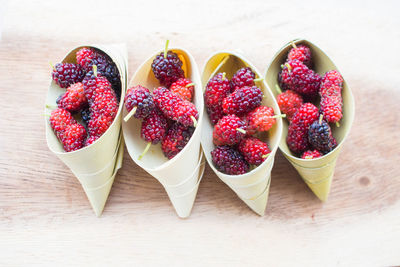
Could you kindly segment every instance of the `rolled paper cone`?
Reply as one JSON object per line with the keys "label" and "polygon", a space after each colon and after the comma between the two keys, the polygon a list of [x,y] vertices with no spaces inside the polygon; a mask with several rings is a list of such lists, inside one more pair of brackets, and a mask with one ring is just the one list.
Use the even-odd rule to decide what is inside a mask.
{"label": "rolled paper cone", "polygon": [[[134,162],[162,183],[165,187],[177,185],[187,180],[190,185],[190,178],[198,166],[199,160],[199,154],[202,153],[200,147],[200,140],[201,130],[203,123],[203,116],[204,106],[200,74],[196,62],[189,52],[181,48],[170,48],[173,52],[177,53],[183,64],[182,68],[185,73],[185,77],[189,78],[195,85],[193,101],[198,111],[199,115],[196,128],[192,136],[186,145],[175,157],[170,160],[163,154],[160,144],[152,145],[148,151],[140,161],[138,158],[146,147],[146,143],[141,137],[141,121],[132,117],[128,122],[122,122],[123,133],[128,152]],[[154,59],[161,51],[147,59],[138,69],[129,83],[129,87],[140,85],[145,87],[152,91],[161,85],[155,77],[152,71],[151,65]],[[125,108],[123,110],[123,116],[129,114]],[[195,199],[186,204],[192,206]]]}
{"label": "rolled paper cone", "polygon": [[[329,153],[319,158],[306,160],[298,157],[291,152],[287,145],[286,140],[288,129],[288,122],[284,119],[282,138],[279,147],[284,155],[298,172],[302,178],[318,198],[323,201],[327,200],[330,190],[335,168],[336,162],[344,142],[350,131],[354,119],[355,107],[353,95],[346,81],[344,79],[342,92],[343,104],[343,116],[340,122],[340,127],[332,126],[332,132],[338,143],[337,147]],[[326,72],[332,70],[338,70],[331,59],[318,47],[314,44],[304,39],[295,39],[284,46],[274,57],[266,71],[265,79],[270,88],[274,88],[278,84],[278,75],[281,69],[280,65],[286,60],[287,54],[292,47],[292,43],[299,44],[304,44],[311,48],[315,71],[322,75]],[[274,95],[277,96],[278,92],[274,90]]]}
{"label": "rolled paper cone", "polygon": [[[116,174],[122,163],[123,153],[123,140],[121,132],[121,116],[127,81],[127,54],[125,45],[84,45],[76,48],[69,52],[62,62],[76,63],[76,52],[83,47],[92,47],[100,50],[109,56],[113,60],[117,67],[121,77],[121,99],[116,117],[106,132],[95,142],[89,146],[83,148],[72,152],[65,152],[61,144],[51,128],[48,118],[45,119],[46,131],[46,138],[49,149],[68,166],[80,182],[85,192],[96,215],[100,216],[103,210]],[[46,105],[57,107],[56,98],[66,90],[61,88],[53,81],[51,81],[46,100]],[[49,108],[45,108],[45,113],[50,113]]]}
{"label": "rolled paper cone", "polygon": [[[181,218],[185,218],[189,217],[197,194],[198,188],[204,173],[205,165],[205,159],[206,158],[202,157],[198,164],[198,166],[194,172],[192,177],[189,179],[195,181],[195,184],[188,190],[183,187],[179,188],[183,193],[178,192],[177,188],[165,187],[165,189],[174,208],[177,214]],[[183,189],[185,189],[184,193]]]}
{"label": "rolled paper cone", "polygon": [[[266,207],[269,192],[266,188],[270,181],[271,175],[271,171],[274,161],[274,159],[282,133],[282,119],[277,117],[276,124],[266,133],[264,133],[259,136],[261,140],[267,143],[271,151],[269,155],[263,163],[246,174],[240,175],[228,175],[221,172],[216,169],[212,161],[211,152],[215,147],[212,138],[213,126],[208,116],[204,116],[204,121],[201,140],[203,149],[207,160],[210,166],[219,178],[225,183],[255,212],[260,215],[263,215]],[[259,71],[240,54],[233,52],[217,52],[208,59],[203,71],[202,78],[203,85],[206,86],[209,79],[219,72],[225,72],[227,78],[231,78],[237,70],[243,67],[250,67],[256,75],[256,78],[261,77]],[[263,80],[256,84],[262,90],[264,97],[262,101],[262,105],[268,106],[274,109],[275,114],[279,115],[280,111],[273,94],[268,86]]]}

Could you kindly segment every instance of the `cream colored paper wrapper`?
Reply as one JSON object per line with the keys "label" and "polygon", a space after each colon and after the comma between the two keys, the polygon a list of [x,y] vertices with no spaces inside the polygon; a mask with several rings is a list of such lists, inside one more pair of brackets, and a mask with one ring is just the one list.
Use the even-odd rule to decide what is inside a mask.
{"label": "cream colored paper wrapper", "polygon": [[[122,163],[124,143],[121,131],[121,118],[123,101],[120,101],[118,112],[113,122],[109,128],[96,142],[89,146],[73,152],[65,152],[61,144],[54,133],[49,123],[49,119],[46,116],[46,138],[49,149],[61,159],[71,170],[80,182],[88,198],[96,216],[100,216],[103,210],[113,183],[116,173],[121,167]],[[127,81],[127,54],[125,45],[89,45],[92,47],[99,49],[108,55],[115,63],[119,71],[121,78],[121,99],[124,99]],[[49,88],[46,101],[46,105],[57,106],[56,99],[66,89],[60,88],[53,80]],[[67,62],[76,63],[75,54],[81,47],[90,47],[87,45],[78,47],[69,52],[62,62]],[[45,107],[45,113],[49,114],[52,110]]]}
{"label": "cream colored paper wrapper", "polygon": [[[202,167],[199,167],[201,161],[200,136],[203,123],[203,115],[204,105],[202,91],[202,86],[199,71],[195,61],[188,51],[180,48],[170,48],[173,52],[177,53],[183,63],[182,67],[185,73],[185,76],[195,83],[195,92],[193,101],[199,113],[199,117],[197,126],[190,140],[181,152],[176,155],[173,159],[169,160],[163,154],[160,144],[152,145],[146,155],[140,161],[138,158],[146,147],[146,142],[142,139],[140,134],[141,126],[141,121],[133,117],[127,122],[122,122],[123,133],[127,149],[131,157],[136,163],[159,181],[164,187],[179,217],[185,218],[189,216],[197,193],[199,182],[203,174]],[[138,69],[132,78],[129,84],[129,88],[133,86],[140,85],[147,88],[151,91],[160,86],[159,82],[155,77],[152,71],[151,66],[153,60],[161,51],[147,59]],[[123,118],[128,114],[125,107],[123,110]]]}
{"label": "cream colored paper wrapper", "polygon": [[[222,181],[226,184],[255,212],[260,215],[264,215],[267,203],[270,183],[271,173],[275,155],[282,133],[282,118],[276,119],[276,123],[268,133],[264,133],[261,137],[262,141],[267,142],[271,152],[267,159],[259,166],[247,173],[242,175],[228,175],[218,171],[214,166],[211,156],[211,151],[215,148],[212,138],[213,126],[210,121],[208,115],[205,115],[202,133],[202,146],[207,160],[212,169]],[[257,69],[252,65],[240,54],[233,52],[217,52],[208,59],[203,71],[202,78],[204,89],[209,79],[219,72],[225,72],[229,80],[237,70],[243,67],[250,67],[259,79],[261,76]],[[264,81],[255,83],[260,87],[263,92],[264,96],[262,104],[273,108],[276,114],[280,114],[279,108],[273,94]]]}
{"label": "cream colored paper wrapper", "polygon": [[[343,117],[340,122],[340,127],[332,126],[333,134],[339,144],[334,150],[320,158],[307,160],[296,157],[288,148],[286,141],[288,130],[288,122],[284,118],[283,129],[283,135],[279,146],[284,155],[299,173],[302,178],[319,199],[323,201],[327,200],[330,190],[337,158],[338,158],[340,151],[353,123],[355,110],[354,98],[348,84],[344,80],[342,93],[343,101]],[[314,70],[320,74],[324,73],[331,70],[338,70],[330,58],[318,47],[314,44],[304,39],[296,39],[292,41],[296,44],[305,44],[311,48],[314,65]],[[278,74],[281,69],[280,65],[285,62],[288,52],[292,47],[290,41],[276,54],[266,71],[265,79],[270,88],[274,88],[278,82]],[[273,90],[275,96],[279,94],[277,91]]]}

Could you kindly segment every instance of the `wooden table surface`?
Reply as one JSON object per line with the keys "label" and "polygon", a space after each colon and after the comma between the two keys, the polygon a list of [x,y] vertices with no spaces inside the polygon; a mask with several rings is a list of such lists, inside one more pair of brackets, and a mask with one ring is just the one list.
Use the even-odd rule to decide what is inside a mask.
{"label": "wooden table surface", "polygon": [[[177,2],[127,1],[62,1],[12,1],[0,3],[1,26],[0,59],[0,265],[112,265],[247,265],[349,265],[376,266],[400,264],[400,167],[400,109],[399,16],[400,2],[314,2],[294,4],[287,1],[255,1],[250,4],[245,1],[198,1],[191,3],[182,0]],[[177,217],[162,186],[134,163],[125,151],[122,169],[117,176],[103,214],[100,218],[96,218],[80,185],[67,167],[50,152],[46,146],[43,107],[50,79],[49,61],[56,63],[74,46],[91,43],[127,43],[129,58],[129,77],[150,54],[162,47],[167,38],[171,40],[171,45],[185,47],[193,54],[201,69],[207,57],[217,50],[240,50],[263,72],[277,50],[288,41],[297,37],[304,37],[314,42],[327,52],[346,78],[355,95],[356,116],[351,133],[338,160],[330,197],[326,203],[321,203],[306,186],[289,162],[278,152],[275,161],[266,216],[256,216],[207,166],[190,218],[184,220]]]}

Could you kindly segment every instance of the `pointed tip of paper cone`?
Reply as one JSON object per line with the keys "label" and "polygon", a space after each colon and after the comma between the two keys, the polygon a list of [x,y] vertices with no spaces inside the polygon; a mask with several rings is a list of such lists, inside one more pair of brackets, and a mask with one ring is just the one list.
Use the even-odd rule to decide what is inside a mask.
{"label": "pointed tip of paper cone", "polygon": [[246,199],[242,199],[254,212],[261,216],[264,216],[265,214],[266,207],[268,202],[269,190],[269,184],[268,186],[264,192],[254,200]]}
{"label": "pointed tip of paper cone", "polygon": [[106,185],[96,189],[84,189],[92,208],[95,213],[96,217],[100,217],[103,211],[113,184],[113,183],[115,176],[115,174]]}
{"label": "pointed tip of paper cone", "polygon": [[305,181],[308,186],[312,191],[321,201],[325,202],[328,198],[330,191],[333,178],[333,172],[330,177],[323,181],[319,183],[311,183],[306,180]]}

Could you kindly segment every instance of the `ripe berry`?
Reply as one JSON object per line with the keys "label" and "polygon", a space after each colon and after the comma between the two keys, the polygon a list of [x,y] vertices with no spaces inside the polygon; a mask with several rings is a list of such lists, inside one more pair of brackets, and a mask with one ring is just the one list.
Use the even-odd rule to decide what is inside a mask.
{"label": "ripe berry", "polygon": [[153,72],[155,76],[160,82],[164,86],[168,88],[176,81],[180,78],[184,78],[184,72],[182,69],[183,62],[179,58],[177,54],[171,51],[168,51],[168,40],[166,46],[164,52],[160,53],[153,61],[151,66]]}
{"label": "ripe berry", "polygon": [[258,139],[254,137],[247,137],[241,141],[239,146],[238,148],[248,163],[254,165],[259,165],[267,158],[269,153],[271,152],[267,144]]}
{"label": "ripe berry", "polygon": [[194,83],[192,83],[192,81],[186,78],[181,78],[176,81],[177,82],[172,83],[172,84],[169,89],[176,94],[181,97],[181,98],[190,102],[192,101],[192,99],[194,91]]}
{"label": "ripe berry", "polygon": [[211,153],[213,164],[215,165],[216,169],[223,173],[230,175],[238,175],[246,173],[249,171],[249,165],[244,159],[242,155],[236,150],[228,146],[217,146]]}
{"label": "ripe berry", "polygon": [[85,76],[85,77],[82,82],[84,87],[85,96],[88,101],[89,105],[90,105],[93,100],[94,94],[98,87],[103,87],[101,88],[109,87],[111,86],[110,82],[102,75],[98,73],[93,71],[89,71]]}
{"label": "ripe berry", "polygon": [[59,140],[61,140],[61,139],[66,128],[68,126],[72,124],[76,124],[77,123],[73,116],[72,116],[70,112],[66,111],[65,109],[57,108],[51,112],[50,119],[49,118],[51,128],[52,128]]}
{"label": "ripe berry", "polygon": [[238,88],[228,96],[224,99],[222,105],[224,113],[229,114],[243,115],[247,113],[260,105],[262,100],[263,95],[261,89],[256,86],[248,87],[250,86],[243,86],[245,87]]}
{"label": "ripe berry", "polygon": [[320,92],[321,100],[320,102],[321,112],[324,116],[324,119],[330,123],[338,123],[342,117],[342,98],[341,94],[343,79],[340,74],[340,73],[335,70],[327,72],[322,80]]}
{"label": "ripe berry", "polygon": [[322,119],[324,115],[320,115],[320,118],[314,121],[309,128],[308,133],[308,140],[312,147],[320,151],[325,154],[330,152],[331,151],[336,147],[337,143],[333,136],[332,135],[331,129],[328,123]]}
{"label": "ripe berry", "polygon": [[128,121],[133,114],[135,118],[142,119],[146,117],[151,114],[151,113],[155,107],[154,100],[148,88],[138,85],[128,89],[125,96],[125,106],[129,114],[123,120]]}
{"label": "ripe berry", "polygon": [[308,150],[303,153],[301,157],[303,159],[312,159],[321,157],[322,155],[319,151],[315,149],[316,150]]}
{"label": "ripe berry", "polygon": [[77,58],[77,62],[82,65],[84,69],[88,72],[92,70],[94,64],[97,66],[97,72],[101,74],[102,76],[106,77],[111,84],[117,95],[120,96],[121,86],[120,75],[117,67],[115,63],[107,55],[100,51],[98,51],[92,48],[83,48],[78,51],[76,56]]}
{"label": "ripe berry", "polygon": [[85,140],[87,136],[87,132],[83,126],[77,123],[67,126],[61,139],[64,149],[67,152],[74,151],[84,147]]}
{"label": "ripe berry", "polygon": [[92,96],[92,100],[89,101],[90,113],[90,120],[88,126],[90,136],[101,136],[109,127],[112,123],[118,111],[119,106],[118,101],[116,95],[109,82],[105,79],[104,83],[98,83]]}
{"label": "ripe berry", "polygon": [[87,108],[82,109],[80,113],[81,115],[82,120],[85,126],[87,127],[88,123],[90,120],[90,111],[89,107],[85,107]]}
{"label": "ripe berry", "polygon": [[141,136],[147,143],[146,147],[140,156],[139,155],[139,160],[145,155],[152,144],[156,144],[162,141],[166,134],[168,127],[168,123],[167,118],[165,118],[161,111],[157,108],[155,108],[150,115],[144,118],[142,122],[141,129]]}
{"label": "ripe berry", "polygon": [[289,51],[288,56],[288,61],[290,60],[294,60],[296,59],[300,61],[309,68],[313,67],[312,66],[312,61],[311,52],[310,48],[304,45],[300,45],[296,46],[293,42],[292,46],[294,47]]}
{"label": "ripe berry", "polygon": [[250,67],[246,67],[238,70],[233,76],[231,80],[231,88],[233,89],[240,88],[246,86],[250,86],[250,87],[255,85],[255,74],[251,69]]}
{"label": "ripe berry", "polygon": [[277,102],[282,113],[286,114],[286,118],[290,121],[291,121],[292,117],[301,106],[303,104],[303,100],[301,96],[297,93],[291,90],[287,90],[287,91],[280,93],[277,97]]}
{"label": "ripe berry", "polygon": [[62,108],[71,112],[79,111],[83,108],[88,104],[87,100],[85,96],[83,84],[79,82],[69,86],[64,94],[60,95],[60,96],[56,101],[57,104],[59,108]]}
{"label": "ripe berry", "polygon": [[208,81],[204,94],[204,99],[207,111],[208,114],[213,125],[215,125],[224,115],[222,105],[223,99],[231,93],[231,86],[229,80],[225,77],[225,73],[218,73]]}
{"label": "ripe berry", "polygon": [[72,63],[57,63],[53,68],[52,77],[55,82],[62,88],[66,88],[75,83],[80,82],[82,81],[85,75],[85,73],[83,69],[80,65]]}
{"label": "ripe berry", "polygon": [[267,131],[272,128],[272,127],[276,122],[276,118],[285,116],[283,115],[274,115],[274,110],[270,107],[264,106],[260,106],[252,111],[246,116],[245,120],[247,123],[247,133],[250,135],[256,134],[254,133],[259,132]]}
{"label": "ripe berry", "polygon": [[176,94],[163,87],[160,87],[153,91],[154,99],[156,105],[163,113],[166,117],[170,119],[178,122],[186,126],[196,126],[199,115],[197,110],[194,104],[188,101],[181,98]]}
{"label": "ripe berry", "polygon": [[291,122],[289,126],[288,133],[286,141],[290,150],[295,153],[301,153],[306,150],[309,146],[308,137],[308,130],[310,126],[314,121],[318,119],[319,115],[318,108],[310,103],[304,103],[300,108],[293,117]]}
{"label": "ripe berry", "polygon": [[174,123],[170,129],[168,131],[165,137],[162,141],[162,152],[163,150],[165,156],[169,159],[171,159],[177,155],[185,146],[189,141],[194,131],[194,127],[186,127],[178,123]]}
{"label": "ripe berry", "polygon": [[90,145],[92,144],[100,138],[99,136],[91,136],[89,137],[88,137],[84,143],[84,145],[85,147]]}
{"label": "ripe berry", "polygon": [[284,88],[284,87],[295,91],[298,93],[311,98],[314,98],[317,94],[320,87],[321,80],[321,76],[317,73],[310,69],[308,67],[298,60],[290,60],[285,63],[282,67],[281,76],[281,87]]}
{"label": "ripe berry", "polygon": [[235,115],[227,115],[218,121],[218,123],[214,126],[213,137],[213,141],[216,146],[222,145],[233,145],[238,143],[245,137],[246,133],[246,126],[244,122],[240,118]]}

